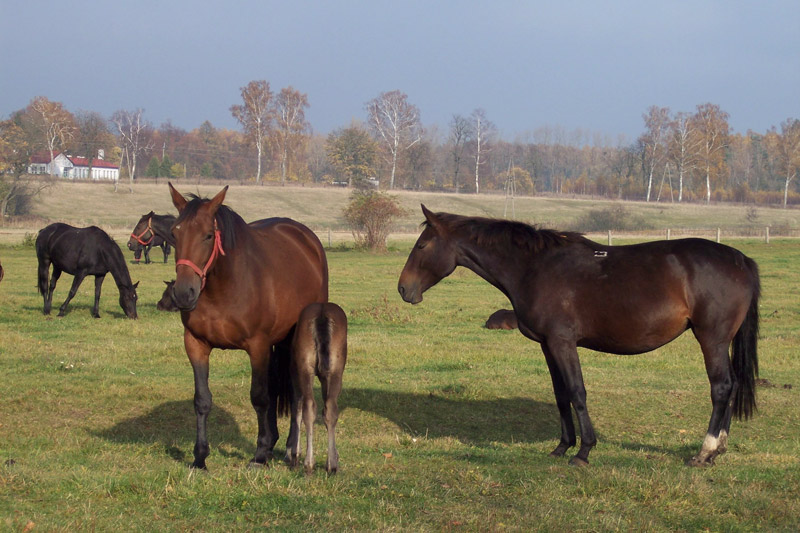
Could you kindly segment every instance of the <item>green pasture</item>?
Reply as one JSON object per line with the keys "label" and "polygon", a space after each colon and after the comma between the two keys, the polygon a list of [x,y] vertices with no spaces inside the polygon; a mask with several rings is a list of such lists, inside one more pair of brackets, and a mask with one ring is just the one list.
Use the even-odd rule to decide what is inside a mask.
{"label": "green pasture", "polygon": [[[420,306],[405,305],[396,293],[397,280],[414,237],[399,234],[381,256],[351,250],[339,217],[348,192],[338,189],[232,187],[225,202],[249,220],[275,215],[290,216],[310,225],[324,238],[328,227],[341,232],[329,252],[331,296],[350,316],[349,352],[338,432],[340,474],[325,475],[325,428],[316,424],[316,472],[309,477],[277,460],[267,470],[246,467],[255,449],[256,421],[249,399],[249,365],[244,351],[213,351],[210,385],[215,398],[208,431],[212,448],[207,473],[190,470],[194,432],[192,372],[184,352],[180,316],[155,310],[166,280],[174,278],[174,263],[162,264],[160,250],[152,251],[153,265],[128,264],[133,280],[139,282],[139,320],[125,320],[111,276],[104,283],[99,319],[90,318],[94,281],[86,280],[64,318],[44,317],[36,287],[36,257],[29,240],[48,221],[101,225],[122,244],[142,212],[173,212],[165,184],[136,186],[134,193],[114,193],[108,185],[61,183],[40,197],[33,220],[9,221],[0,231],[0,259],[5,269],[0,294],[0,531],[343,531],[754,531],[796,531],[800,520],[800,412],[797,392],[800,385],[800,240],[725,240],[759,262],[762,279],[759,412],[751,421],[733,422],[728,451],[712,468],[692,469],[683,465],[700,447],[710,416],[709,387],[698,345],[689,333],[654,353],[625,357],[582,351],[589,409],[600,439],[585,469],[548,456],[561,434],[550,379],[540,348],[514,331],[488,331],[482,325],[494,310],[508,306],[502,294],[463,268],[428,292]],[[723,227],[751,224],[798,228],[798,211],[727,206],[624,204],[657,227]],[[503,216],[504,197],[404,192],[398,196],[409,211],[399,229],[408,234],[417,232],[420,201],[434,210],[474,215]],[[517,198],[517,218],[554,227],[565,225],[604,203],[554,198]],[[178,184],[179,191],[212,195],[221,186]],[[63,275],[53,301],[56,310],[66,297],[72,276]],[[288,422],[283,418],[277,453],[283,455]]]}
{"label": "green pasture", "polygon": [[[256,420],[249,402],[249,366],[244,351],[213,351],[210,382],[214,398],[209,434],[212,447],[207,473],[190,470],[194,433],[192,373],[183,349],[180,316],[157,311],[154,307],[175,264],[128,265],[134,280],[140,280],[139,320],[124,319],[112,280],[105,281],[99,320],[89,317],[94,283],[87,279],[64,318],[44,317],[36,287],[36,259],[32,246],[0,246],[6,276],[0,287],[0,529],[10,531],[252,531],[256,530],[455,531],[701,531],[796,531],[800,518],[800,413],[799,406],[800,242],[780,239],[768,245],[752,240],[732,243],[760,263],[763,287],[761,321],[759,411],[755,419],[733,423],[729,451],[710,469],[691,469],[683,462],[698,450],[710,415],[709,392],[699,348],[689,333],[656,352],[629,358],[583,351],[582,358],[590,411],[600,440],[585,469],[548,456],[560,434],[548,371],[539,347],[514,331],[489,331],[482,325],[492,311],[507,306],[500,293],[463,268],[431,290],[417,307],[401,302],[395,284],[412,241],[390,242],[391,253],[373,255],[340,248],[330,251],[331,299],[341,304],[350,317],[349,355],[338,435],[341,471],[330,478],[324,473],[325,427],[316,428],[317,471],[309,477],[277,460],[267,470],[246,467],[255,449]],[[64,300],[72,278],[65,274],[56,290],[54,308]],[[278,451],[282,456],[289,421],[282,419]]]}

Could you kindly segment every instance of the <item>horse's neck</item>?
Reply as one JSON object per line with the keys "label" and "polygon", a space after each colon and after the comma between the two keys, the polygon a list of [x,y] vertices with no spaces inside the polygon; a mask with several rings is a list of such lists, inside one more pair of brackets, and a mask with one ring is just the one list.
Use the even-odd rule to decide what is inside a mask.
{"label": "horse's neck", "polygon": [[[459,252],[457,262],[459,266],[463,266],[471,270],[507,295],[511,286],[516,280],[520,274],[517,270],[517,265],[525,263],[524,259],[511,253],[506,249],[501,248],[500,246],[482,245],[467,237],[457,239],[457,247]],[[520,250],[519,254],[525,253]]]}
{"label": "horse's neck", "polygon": [[[112,275],[118,288],[131,287],[132,283],[129,272],[125,264],[124,257],[117,247],[116,251],[112,248],[108,253],[109,259],[109,271]],[[116,247],[116,243],[112,244]]]}

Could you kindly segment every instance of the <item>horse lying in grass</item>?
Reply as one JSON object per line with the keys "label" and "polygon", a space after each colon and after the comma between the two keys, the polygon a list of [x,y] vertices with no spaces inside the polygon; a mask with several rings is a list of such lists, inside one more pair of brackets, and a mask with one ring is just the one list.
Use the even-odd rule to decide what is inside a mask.
{"label": "horse lying in grass", "polygon": [[431,212],[423,204],[424,226],[399,278],[398,291],[405,302],[420,303],[424,292],[454,271],[458,265],[468,268],[503,292],[511,302],[522,334],[541,345],[549,368],[561,421],[561,440],[550,455],[561,456],[577,443],[571,408],[575,410],[580,427],[581,447],[570,463],[588,464],[588,454],[597,441],[587,408],[586,395],[577,346],[614,354],[637,354],[656,349],[690,329],[700,344],[711,388],[712,411],[707,433],[699,452],[688,463],[694,466],[713,464],[715,457],[726,451],[732,415],[748,419],[756,409],[755,382],[758,371],[757,349],[760,285],[757,263],[733,248],[703,239],[661,241],[625,246],[605,246],[586,239],[581,234],[540,229],[522,223]]}
{"label": "horse lying in grass", "polygon": [[[338,472],[338,453],[335,440],[335,431],[339,413],[337,400],[342,387],[342,378],[347,356],[347,317],[342,308],[333,303],[316,303],[308,306],[303,310],[298,321],[293,338],[291,372],[294,395],[292,406],[292,415],[299,429],[302,420],[306,429],[306,451],[304,465],[306,473],[312,472],[314,467],[313,441],[313,429],[316,412],[313,387],[314,376],[318,377],[321,387],[323,402],[323,417],[328,437],[328,449],[326,465],[326,471],[330,474]],[[289,461],[292,468],[298,464],[299,446],[299,432],[292,443],[286,444],[290,451]]]}
{"label": "horse lying in grass", "polygon": [[[66,299],[59,309],[58,316],[64,316],[69,303],[76,293],[86,275],[95,275],[95,296],[91,314],[94,318],[99,318],[99,303],[102,285],[105,275],[110,272],[114,278],[120,294],[119,303],[128,318],[137,319],[136,307],[137,297],[136,290],[138,283],[132,283],[122,252],[119,247],[106,232],[97,227],[77,228],[61,223],[54,223],[41,230],[37,236],[35,245],[38,261],[38,289],[44,300],[43,311],[45,315],[50,315],[53,293],[62,271],[74,275],[73,283]],[[51,263],[54,268],[48,284]]]}

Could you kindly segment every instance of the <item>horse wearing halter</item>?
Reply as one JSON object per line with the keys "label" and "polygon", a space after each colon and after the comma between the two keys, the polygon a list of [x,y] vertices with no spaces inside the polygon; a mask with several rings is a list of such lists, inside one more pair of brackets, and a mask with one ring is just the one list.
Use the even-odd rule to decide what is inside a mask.
{"label": "horse wearing halter", "polygon": [[214,243],[212,252],[203,269],[200,269],[195,263],[188,259],[180,259],[176,261],[176,271],[178,266],[183,265],[190,267],[201,279],[201,286],[200,290],[202,291],[205,286],[208,272],[214,262],[219,255],[226,255],[222,246],[221,233],[215,218],[214,223]]}
{"label": "horse wearing halter", "polygon": [[[151,223],[153,218],[149,216],[147,226],[138,236],[134,233],[131,234],[131,237],[135,239],[139,244],[143,246],[147,246],[154,240],[155,234],[152,229]],[[150,238],[145,241],[141,238],[149,231],[150,233]]]}

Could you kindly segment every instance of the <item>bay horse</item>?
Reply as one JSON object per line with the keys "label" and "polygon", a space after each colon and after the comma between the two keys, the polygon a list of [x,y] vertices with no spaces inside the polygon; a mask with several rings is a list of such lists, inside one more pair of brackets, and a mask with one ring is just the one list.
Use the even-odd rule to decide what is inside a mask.
{"label": "bay horse", "polygon": [[[75,276],[68,295],[60,308],[58,316],[64,316],[69,303],[76,293],[86,275],[95,275],[95,296],[91,314],[94,318],[99,318],[99,306],[102,284],[107,273],[111,272],[120,293],[119,303],[128,318],[137,319],[136,307],[137,299],[136,289],[139,285],[132,283],[121,249],[106,232],[95,226],[84,228],[78,228],[62,223],[54,223],[44,228],[38,233],[35,244],[38,261],[38,289],[44,300],[43,314],[50,315],[52,299],[56,284],[63,271]],[[51,263],[54,268],[48,284]]]}
{"label": "bay horse", "polygon": [[517,329],[518,325],[516,316],[513,310],[501,309],[495,312],[486,320],[485,327],[488,329],[497,329],[510,330]]}
{"label": "bay horse", "polygon": [[133,230],[127,244],[129,250],[134,251],[134,259],[138,264],[143,251],[145,259],[145,265],[150,263],[149,251],[153,247],[161,247],[163,255],[163,262],[167,263],[171,248],[174,244],[171,232],[171,228],[177,218],[172,215],[157,215],[151,210],[148,214],[142,215]]}
{"label": "bay horse", "polygon": [[[287,414],[292,398],[289,368],[292,333],[301,311],[309,304],[328,301],[328,267],[325,252],[317,236],[306,226],[287,218],[271,218],[248,223],[223,203],[228,186],[210,200],[193,197],[188,201],[169,183],[170,195],[179,215],[171,230],[175,241],[176,277],[172,293],[184,326],[184,346],[193,370],[195,387],[194,404],[197,426],[193,468],[204,468],[209,449],[207,434],[207,419],[213,401],[208,385],[210,352],[212,348],[245,350],[249,356],[252,374],[250,396],[258,421],[257,447],[251,464],[262,465],[272,458],[274,446],[278,439],[277,414]],[[296,421],[292,418],[287,446],[287,456],[298,431]]]}
{"label": "bay horse", "polygon": [[703,239],[683,239],[622,246],[603,246],[575,233],[538,229],[524,223],[430,212],[423,204],[423,230],[407,260],[398,282],[398,291],[405,302],[420,303],[423,293],[461,265],[471,270],[505,294],[511,301],[521,334],[541,344],[551,377],[561,421],[561,439],[551,456],[561,456],[577,443],[570,405],[574,408],[579,424],[581,444],[570,464],[585,465],[597,439],[586,407],[586,396],[577,347],[615,354],[636,354],[654,350],[691,329],[701,348],[711,388],[712,411],[708,429],[700,450],[687,464],[697,466],[713,464],[715,457],[726,451],[732,415],[749,418],[756,409],[755,381],[758,371],[757,349],[760,284],[757,263],[733,248]]}
{"label": "bay horse", "polygon": [[[304,465],[306,473],[312,473],[314,466],[313,441],[313,428],[316,415],[316,407],[313,388],[314,376],[320,380],[323,403],[323,419],[327,430],[328,444],[326,470],[329,474],[335,474],[338,470],[338,452],[336,447],[335,432],[339,414],[338,397],[342,388],[342,379],[347,357],[347,317],[341,307],[334,303],[312,303],[302,311],[294,333],[292,348],[291,374],[294,396],[292,404],[292,415],[299,429],[302,419],[306,430],[306,451]],[[293,441],[289,462],[292,467],[297,466],[300,446],[299,437]]]}

